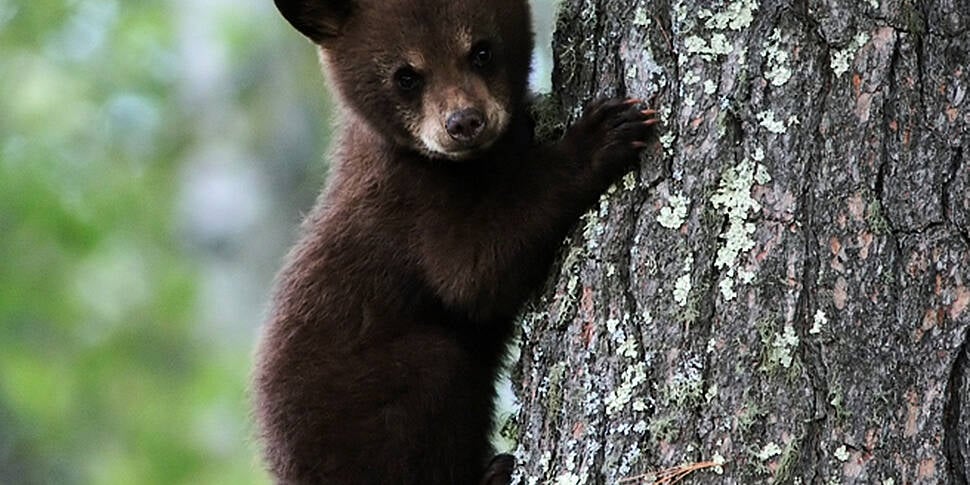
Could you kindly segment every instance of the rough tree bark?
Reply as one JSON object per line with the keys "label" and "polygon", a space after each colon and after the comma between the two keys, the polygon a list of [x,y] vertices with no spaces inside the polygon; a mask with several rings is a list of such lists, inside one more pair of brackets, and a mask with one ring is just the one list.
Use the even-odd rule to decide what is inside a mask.
{"label": "rough tree bark", "polygon": [[963,0],[650,1],[646,0],[564,0],[556,33],[553,111],[574,119],[583,103],[601,94],[655,97],[666,121],[657,148],[580,223],[542,297],[523,315],[521,356],[513,378],[521,408],[516,420],[520,480],[526,483],[609,483],[663,468],[724,457],[723,474],[699,470],[684,483],[787,483],[966,484],[970,473],[970,366],[967,348],[970,306],[970,2]]}

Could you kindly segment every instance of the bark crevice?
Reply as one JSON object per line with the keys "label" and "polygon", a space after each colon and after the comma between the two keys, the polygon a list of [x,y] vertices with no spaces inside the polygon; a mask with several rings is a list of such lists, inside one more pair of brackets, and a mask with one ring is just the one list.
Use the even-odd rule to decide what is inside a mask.
{"label": "bark crevice", "polygon": [[[806,164],[802,174],[802,187],[799,220],[804,232],[804,265],[801,277],[801,290],[797,304],[797,321],[801,322],[801,336],[806,337],[812,324],[814,311],[818,306],[817,298],[820,261],[818,236],[813,229],[815,223],[816,183],[819,177],[817,172],[822,165],[822,146],[816,142],[811,147],[811,160]],[[813,392],[812,415],[804,424],[804,433],[800,438],[801,466],[807,482],[812,483],[818,474],[814,464],[821,460],[824,425],[828,418],[829,398],[831,390],[828,384],[829,378],[822,345],[818,338],[808,338],[804,346],[800,347],[800,357],[805,364],[804,368]],[[822,134],[822,124],[832,92],[832,71],[825,68],[821,89],[817,96],[819,100],[818,115],[808,133]],[[819,35],[820,58],[828,58],[829,47]]]}
{"label": "bark crevice", "polygon": [[965,243],[968,248],[970,248],[970,229],[966,228],[955,222],[955,215],[951,206],[952,198],[953,184],[961,172],[960,171],[964,164],[963,146],[959,146],[954,149],[947,175],[943,182],[941,199],[944,217],[947,223]]}
{"label": "bark crevice", "polygon": [[892,141],[895,136],[893,124],[898,114],[895,108],[895,104],[898,100],[899,90],[897,75],[898,66],[901,58],[901,49],[902,39],[898,34],[894,40],[891,56],[886,76],[888,80],[888,87],[883,106],[883,136],[882,151],[876,177],[874,190],[883,215],[891,232],[895,234],[898,226],[889,212],[886,201],[885,184],[887,173],[890,169],[892,158],[891,149]]}
{"label": "bark crevice", "polygon": [[966,450],[963,449],[968,437],[964,435],[967,431],[961,420],[966,412],[964,408],[967,396],[963,395],[967,387],[968,367],[968,342],[970,335],[965,333],[949,376],[947,391],[947,400],[943,413],[944,445],[948,464],[948,472],[953,483],[959,485],[967,485],[970,478],[968,475]]}

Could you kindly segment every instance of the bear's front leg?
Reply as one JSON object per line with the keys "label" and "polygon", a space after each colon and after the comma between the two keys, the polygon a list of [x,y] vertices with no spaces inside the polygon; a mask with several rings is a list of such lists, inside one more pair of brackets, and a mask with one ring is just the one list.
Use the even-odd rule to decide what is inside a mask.
{"label": "bear's front leg", "polygon": [[430,285],[446,305],[478,320],[511,319],[530,293],[540,284],[568,230],[609,185],[635,165],[651,134],[655,111],[638,109],[639,100],[610,99],[594,102],[577,123],[568,130],[562,140],[554,144],[532,147],[527,152],[508,155],[506,175],[479,182],[487,185],[478,201],[449,204],[425,214],[426,219],[417,225],[424,229],[419,242],[423,270]]}

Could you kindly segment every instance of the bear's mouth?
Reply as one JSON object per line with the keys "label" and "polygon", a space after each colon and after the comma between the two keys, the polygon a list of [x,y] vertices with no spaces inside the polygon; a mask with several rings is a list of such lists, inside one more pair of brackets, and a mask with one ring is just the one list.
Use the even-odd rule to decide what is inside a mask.
{"label": "bear's mouth", "polygon": [[454,143],[444,144],[431,140],[421,140],[423,147],[423,151],[432,158],[437,158],[455,161],[463,161],[475,158],[490,149],[499,138],[498,134],[490,134],[482,137],[474,143]]}

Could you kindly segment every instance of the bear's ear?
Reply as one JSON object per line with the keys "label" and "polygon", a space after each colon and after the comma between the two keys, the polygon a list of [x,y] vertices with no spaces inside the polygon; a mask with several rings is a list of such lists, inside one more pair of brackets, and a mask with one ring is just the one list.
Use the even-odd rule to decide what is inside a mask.
{"label": "bear's ear", "polygon": [[356,1],[351,0],[275,0],[276,6],[285,18],[299,31],[314,42],[319,43],[338,35],[344,23],[354,10]]}

